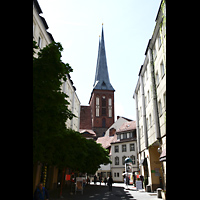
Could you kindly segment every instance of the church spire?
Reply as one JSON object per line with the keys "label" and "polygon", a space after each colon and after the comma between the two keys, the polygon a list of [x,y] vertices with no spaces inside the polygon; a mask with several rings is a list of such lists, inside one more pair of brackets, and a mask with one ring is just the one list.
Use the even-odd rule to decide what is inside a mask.
{"label": "church spire", "polygon": [[102,25],[102,29],[101,40],[99,40],[99,45],[98,54],[96,70],[94,85],[93,84],[93,89],[108,90],[114,90],[114,89],[111,84],[109,78],[108,70],[107,66],[107,62],[105,48],[104,40],[103,23]]}

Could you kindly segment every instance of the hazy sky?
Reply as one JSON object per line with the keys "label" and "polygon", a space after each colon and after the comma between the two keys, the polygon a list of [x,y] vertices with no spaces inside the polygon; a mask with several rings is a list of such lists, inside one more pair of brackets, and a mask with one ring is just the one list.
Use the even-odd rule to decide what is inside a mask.
{"label": "hazy sky", "polygon": [[102,23],[104,28],[104,36],[108,69],[110,81],[115,90],[115,120],[118,115],[126,117],[136,121],[135,108],[135,101],[133,95],[136,85],[140,68],[144,61],[144,55],[148,42],[152,35],[155,25],[155,20],[161,0],[38,0],[40,6],[43,12],[42,16],[45,18],[49,27],[48,31],[53,35],[55,41],[61,43],[64,49],[62,53],[62,61],[70,64],[74,71],[70,74],[76,90],[77,95],[82,105],[88,105],[89,99],[92,91],[95,75],[99,41],[99,35],[101,35]]}

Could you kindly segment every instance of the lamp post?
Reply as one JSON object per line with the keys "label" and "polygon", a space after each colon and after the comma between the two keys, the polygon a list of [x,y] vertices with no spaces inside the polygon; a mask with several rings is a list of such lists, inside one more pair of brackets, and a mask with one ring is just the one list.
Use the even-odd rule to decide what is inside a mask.
{"label": "lamp post", "polygon": [[133,163],[132,158],[131,160],[128,156],[125,160],[125,165],[126,179],[126,186],[127,188],[125,189],[128,189],[128,172],[132,172],[132,165]]}

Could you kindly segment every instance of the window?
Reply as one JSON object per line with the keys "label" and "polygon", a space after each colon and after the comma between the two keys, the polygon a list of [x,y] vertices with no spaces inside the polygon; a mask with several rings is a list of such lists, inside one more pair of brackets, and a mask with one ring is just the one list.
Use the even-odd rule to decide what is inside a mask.
{"label": "window", "polygon": [[117,139],[120,139],[120,134],[117,134]]}
{"label": "window", "polygon": [[130,157],[133,162],[134,165],[135,163],[135,156],[134,155],[130,156]]}
{"label": "window", "polygon": [[123,133],[123,139],[127,139],[127,133]]}
{"label": "window", "polygon": [[145,108],[147,105],[147,97],[145,95]]}
{"label": "window", "polygon": [[123,156],[122,159],[122,164],[125,165],[125,162],[126,156]]}
{"label": "window", "polygon": [[117,172],[117,177],[119,177],[119,172]]}
{"label": "window", "polygon": [[130,132],[129,134],[129,138],[133,138],[133,132]]}
{"label": "window", "polygon": [[[153,50],[153,56],[154,60],[155,60],[157,56],[156,45],[154,45]],[[155,44],[156,44],[156,43],[155,42]]]}
{"label": "window", "polygon": [[149,126],[151,127],[152,122],[151,115],[150,113],[149,118]]}
{"label": "window", "polygon": [[166,91],[163,95],[164,103],[165,109],[166,111]]}
{"label": "window", "polygon": [[119,165],[119,157],[115,157],[115,165]]}
{"label": "window", "polygon": [[162,107],[161,100],[159,100],[158,104],[158,108],[159,116],[163,115],[162,114]]}
{"label": "window", "polygon": [[112,117],[112,99],[110,97],[108,100],[108,106],[109,104],[108,108],[109,112],[109,117]]}
{"label": "window", "polygon": [[131,144],[130,145],[130,151],[135,151],[135,144],[133,143]]}
{"label": "window", "polygon": [[115,153],[118,152],[119,152],[119,146],[115,146]]}
{"label": "window", "polygon": [[156,86],[160,85],[159,84],[159,75],[157,70],[156,75]]}
{"label": "window", "polygon": [[150,101],[150,97],[149,90],[148,90],[147,94],[148,104]]}
{"label": "window", "polygon": [[161,37],[159,33],[158,35],[158,46],[159,50],[161,46]]}
{"label": "window", "polygon": [[147,130],[149,129],[149,122],[148,118],[146,118]]}
{"label": "window", "polygon": [[162,78],[165,74],[164,66],[163,61],[162,61],[160,65],[161,75]]}
{"label": "window", "polygon": [[143,126],[141,126],[141,137],[143,137]]}
{"label": "window", "polygon": [[122,145],[122,152],[126,152],[126,145]]}
{"label": "window", "polygon": [[38,45],[41,50],[42,44],[42,39],[39,35],[38,41]]}
{"label": "window", "polygon": [[106,100],[105,96],[102,96],[102,115],[105,116],[106,116]]}
{"label": "window", "polygon": [[116,173],[114,173],[114,177],[116,177]]}
{"label": "window", "polygon": [[99,117],[99,97],[96,97],[96,116]]}

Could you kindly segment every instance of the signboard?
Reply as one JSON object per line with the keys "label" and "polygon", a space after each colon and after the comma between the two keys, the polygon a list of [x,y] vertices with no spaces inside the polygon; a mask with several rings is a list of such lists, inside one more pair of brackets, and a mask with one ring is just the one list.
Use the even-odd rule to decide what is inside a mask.
{"label": "signboard", "polygon": [[75,193],[76,195],[76,191],[81,191],[83,195],[83,178],[81,177],[77,177],[76,180]]}
{"label": "signboard", "polygon": [[126,172],[131,173],[132,171],[132,164],[131,163],[127,163],[125,164],[126,168]]}
{"label": "signboard", "polygon": [[142,189],[142,181],[140,181],[136,180],[136,188],[137,190]]}

